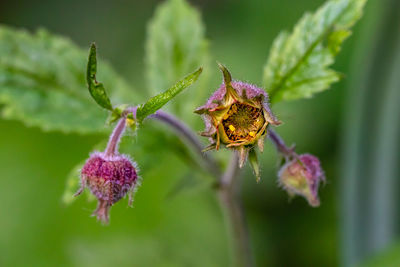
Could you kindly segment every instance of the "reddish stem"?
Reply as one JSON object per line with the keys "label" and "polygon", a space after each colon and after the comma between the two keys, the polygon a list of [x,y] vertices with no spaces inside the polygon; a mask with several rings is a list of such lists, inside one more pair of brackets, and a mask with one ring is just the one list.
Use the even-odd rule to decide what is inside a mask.
{"label": "reddish stem", "polygon": [[113,132],[110,137],[105,151],[105,155],[108,156],[112,156],[118,153],[118,145],[120,141],[122,135],[125,129],[126,119],[126,118],[124,115],[119,121],[113,131]]}

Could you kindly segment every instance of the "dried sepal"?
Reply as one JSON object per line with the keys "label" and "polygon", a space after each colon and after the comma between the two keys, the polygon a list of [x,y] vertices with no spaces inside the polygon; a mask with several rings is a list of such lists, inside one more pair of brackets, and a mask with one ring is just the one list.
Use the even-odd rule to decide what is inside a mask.
{"label": "dried sepal", "polygon": [[250,165],[252,168],[253,172],[256,177],[257,184],[260,181],[261,177],[260,166],[259,164],[257,155],[255,149],[251,149],[249,153],[249,159]]}
{"label": "dried sepal", "polygon": [[204,105],[196,109],[195,112],[202,115],[205,125],[205,130],[200,134],[209,138],[212,145],[206,148],[208,150],[215,148],[217,151],[221,145],[236,150],[239,155],[240,160],[239,165],[243,166],[247,159],[248,151],[252,149],[257,145],[263,151],[263,141],[266,136],[268,125],[279,125],[280,123],[271,111],[268,104],[268,95],[264,90],[251,84],[232,80],[232,76],[226,67],[219,63],[219,67],[222,73],[223,79],[223,83],[213,94]]}
{"label": "dried sepal", "polygon": [[247,160],[249,152],[249,149],[244,147],[245,146],[241,146],[238,148],[239,162],[239,168],[242,168]]}

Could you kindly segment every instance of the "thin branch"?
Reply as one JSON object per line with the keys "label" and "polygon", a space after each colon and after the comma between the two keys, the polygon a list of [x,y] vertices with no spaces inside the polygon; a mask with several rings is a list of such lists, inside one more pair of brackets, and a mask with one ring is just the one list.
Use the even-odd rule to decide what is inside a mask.
{"label": "thin branch", "polygon": [[[238,173],[238,154],[234,152],[232,158],[226,170],[223,174],[219,166],[215,160],[202,152],[203,146],[198,137],[186,124],[170,114],[160,110],[148,117],[161,121],[171,127],[176,133],[187,141],[202,158],[209,172],[218,179],[218,184],[219,184],[217,193],[220,201],[221,208],[223,211],[227,223],[234,248],[233,253],[235,257],[234,264],[236,266],[244,266],[248,267],[253,266],[253,260],[245,218],[241,205],[240,195],[237,191],[236,184]],[[135,113],[136,109],[132,108],[127,111]]]}
{"label": "thin branch", "polygon": [[126,116],[122,116],[119,121],[115,128],[114,128],[113,132],[110,137],[105,151],[105,155],[107,156],[111,156],[115,155],[118,149],[118,145],[122,135],[125,129],[126,120]]}
{"label": "thin branch", "polygon": [[225,216],[225,221],[229,228],[230,236],[231,240],[230,244],[234,246],[233,250],[234,264],[236,266],[244,266],[246,267],[253,266],[253,259],[245,217],[241,204],[240,194],[239,194],[237,189],[238,167],[238,157],[237,153],[233,153],[230,163],[225,172],[221,177],[218,193],[221,208]]}
{"label": "thin branch", "polygon": [[268,131],[268,137],[276,147],[277,151],[282,154],[285,158],[291,158],[289,157],[297,158],[297,154],[295,152],[295,146],[293,145],[290,147],[286,146],[285,142],[283,140],[274,130],[270,129]]}
{"label": "thin branch", "polygon": [[177,134],[186,139],[186,140],[194,149],[201,157],[203,159],[206,166],[209,171],[213,176],[218,177],[220,176],[222,172],[216,161],[212,158],[206,154],[202,152],[203,148],[202,144],[199,140],[196,134],[185,124],[177,118],[171,114],[159,110],[156,113],[149,116],[151,118],[156,119],[168,125],[173,129],[174,129]]}

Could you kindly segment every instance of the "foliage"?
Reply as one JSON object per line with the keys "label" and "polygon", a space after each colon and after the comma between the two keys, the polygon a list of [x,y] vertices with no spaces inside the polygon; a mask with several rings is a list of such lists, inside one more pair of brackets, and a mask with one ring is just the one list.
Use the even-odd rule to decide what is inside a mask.
{"label": "foliage", "polygon": [[341,43],[351,34],[350,29],[361,16],[363,8],[366,0],[332,0],[327,2],[313,14],[309,13],[305,14],[302,19],[298,22],[291,33],[284,31],[276,38],[272,46],[267,63],[264,68],[264,83],[270,96],[272,102],[304,98],[309,98],[318,92],[328,89],[331,84],[339,80],[341,75],[337,72],[329,68],[334,62],[335,57],[340,50]]}
{"label": "foliage", "polygon": [[[42,29],[33,35],[26,32],[2,26],[0,30],[0,52],[2,56],[0,60],[0,102],[4,104],[2,116],[9,119],[18,119],[29,125],[38,126],[45,130],[59,130],[65,132],[90,133],[104,131],[104,124],[107,114],[92,105],[84,87],[84,53],[64,37],[53,36]],[[337,72],[329,68],[333,63],[343,41],[349,36],[351,27],[360,17],[366,0],[330,0],[313,14],[306,14],[295,27],[292,33],[282,32],[274,42],[264,72],[264,81],[273,102],[301,98],[307,98],[320,91],[327,89],[331,83],[336,81],[341,77]],[[182,0],[169,0],[157,9],[155,17],[149,25],[146,49],[147,74],[151,92],[159,92],[163,88],[167,88],[191,69],[207,61],[207,46],[199,13]],[[134,91],[130,90],[126,82],[119,77],[107,64],[103,64],[101,75],[104,84],[113,85],[112,98],[134,101]],[[89,91],[97,102],[105,109],[112,110],[111,104],[105,92],[103,84],[95,82],[95,75],[97,70],[96,53],[89,58],[88,79]],[[139,109],[140,116],[151,114],[163,104],[154,101],[163,99],[164,104],[168,92],[153,98]],[[179,85],[186,86],[184,80],[169,90],[177,90]],[[181,101],[193,104],[193,95],[191,101]]]}
{"label": "foliage", "polygon": [[156,10],[154,18],[150,21],[147,32],[146,51],[146,67],[148,83],[150,91],[154,93],[159,93],[163,88],[167,88],[185,74],[203,64],[206,56],[206,50],[207,46],[204,36],[204,27],[199,13],[184,0],[171,0],[163,3]]}
{"label": "foliage", "polygon": [[[147,205],[137,205],[135,212],[127,213],[123,206],[116,207],[116,219],[125,216],[128,220],[117,222],[127,227],[134,238],[125,244],[135,244],[134,248],[126,246],[121,253],[121,241],[115,242],[110,250],[108,239],[103,240],[105,253],[98,253],[98,241],[93,239],[93,244],[85,244],[85,234],[72,243],[74,249],[75,264],[115,262],[108,252],[126,254],[131,250],[137,252],[137,263],[144,259],[153,259],[159,263],[152,255],[156,254],[171,261],[171,265],[180,264],[173,260],[184,258],[186,264],[193,264],[193,251],[201,251],[201,244],[211,241],[211,251],[216,257],[201,257],[195,264],[205,266],[215,263],[215,258],[227,256],[220,253],[225,241],[219,234],[222,227],[213,209],[215,205],[201,198],[197,204],[191,199],[179,199],[166,213],[174,214],[172,220],[159,211],[161,204],[156,204],[169,189],[171,179],[182,176],[186,171],[190,177],[196,168],[200,168],[188,149],[176,135],[168,135],[168,130],[161,127],[148,128],[144,124],[137,137],[127,136],[124,140],[129,140],[130,144],[121,143],[122,152],[134,154],[142,169],[141,173],[146,179],[146,187],[139,196]],[[66,39],[41,30],[34,34],[1,26],[0,31],[0,99],[4,118],[22,121],[27,125],[37,126],[44,130],[89,134],[110,131],[104,127],[108,112],[95,106],[88,93],[84,75],[88,55]],[[331,0],[313,15],[307,14],[291,33],[282,33],[274,43],[264,74],[265,83],[274,101],[304,98],[325,89],[341,75],[330,69],[342,42],[349,34],[350,27],[359,18],[364,1]],[[154,112],[183,89],[184,85],[194,82],[196,75],[171,87],[175,82],[198,66],[207,66],[208,47],[199,13],[184,0],[166,0],[158,9],[149,26],[146,47],[146,70],[150,94],[156,96],[140,107],[138,115],[142,119]],[[99,77],[104,87],[96,85],[93,68],[90,75],[89,91],[98,104],[108,110],[112,109],[111,103],[122,103],[137,104],[136,92],[114,71],[104,61],[99,61]],[[177,114],[184,116],[193,114],[182,112],[179,106],[184,104],[186,112],[196,106],[195,101],[203,101],[203,95],[207,86],[201,86],[182,95],[173,104]],[[71,173],[68,179],[64,201],[69,203],[79,184],[78,172],[83,161]],[[193,246],[186,246],[181,249],[182,239],[198,220],[205,221],[192,233],[199,249],[192,250]],[[39,225],[56,224],[61,222],[47,220],[48,214],[42,213],[31,217]],[[75,238],[76,232],[72,231],[74,224],[78,225],[76,218],[65,217],[69,222],[65,232]],[[256,153],[249,155],[254,171],[260,176]],[[164,234],[160,245],[157,238],[149,245],[147,236],[159,236],[160,232]],[[48,203],[39,198],[34,204],[42,207]],[[187,177],[171,194],[186,186]],[[26,227],[27,236],[35,236],[31,228]],[[140,236],[142,229],[147,229],[146,239]],[[159,178],[166,173],[174,173],[173,177]],[[15,206],[23,206],[22,202],[16,197]],[[149,246],[150,256],[141,252]],[[49,166],[58,175],[60,170],[53,166]],[[30,192],[30,198],[37,197],[37,192]],[[171,154],[181,156],[180,161],[176,160]],[[169,237],[177,240],[172,247]],[[71,237],[61,233],[63,239],[67,240]],[[105,86],[110,97],[105,98]],[[56,197],[54,192],[47,192],[42,192]],[[330,25],[326,23],[337,15]],[[63,212],[56,217],[63,219]],[[22,243],[23,248],[32,245]],[[89,228],[89,233],[98,231]],[[172,88],[163,93],[164,88]],[[182,165],[182,159],[188,161]],[[217,224],[213,228],[208,224]],[[124,231],[124,238],[129,231]],[[24,192],[26,186],[19,190]],[[149,219],[152,213],[155,218]],[[162,150],[165,154],[157,153]]]}
{"label": "foliage", "polygon": [[[102,110],[94,106],[84,88],[88,87],[91,96],[101,107],[112,112],[111,122],[119,118],[125,105],[118,106],[114,109],[102,83],[97,82],[97,59],[96,46],[92,44],[88,59],[85,85],[84,73],[85,59],[84,52],[65,38],[54,36],[43,30],[38,31],[36,35],[2,26],[0,30],[0,53],[4,56],[0,57],[0,102],[4,104],[2,115],[6,118],[20,120],[29,125],[38,126],[45,130],[59,130],[65,132],[94,133],[104,131],[107,114]],[[339,80],[339,74],[329,68],[340,49],[340,45],[350,33],[350,28],[360,17],[365,0],[330,0],[314,14],[306,14],[295,27],[292,33],[282,32],[274,42],[268,61],[264,69],[264,80],[273,101],[285,100],[308,97],[319,91],[326,89],[333,82]],[[195,82],[202,71],[202,67],[163,92],[161,90],[168,87],[190,70],[202,63],[207,64],[208,54],[204,31],[199,12],[183,0],[169,0],[159,7],[148,28],[148,38],[146,44],[146,70],[150,91],[159,93],[137,108],[137,120],[141,122],[162,107],[185,88]],[[102,62],[99,75],[106,85],[112,85],[111,98],[115,98],[115,103],[128,100],[132,105],[135,95],[124,80],[119,77],[106,63]],[[251,165],[258,177],[260,177],[256,154],[250,153]],[[194,107],[194,96],[190,94],[178,102],[185,102],[190,108]],[[78,185],[71,182],[74,175],[69,175],[67,193]],[[70,201],[64,194],[66,202]]]}
{"label": "foliage", "polygon": [[[53,35],[44,30],[39,30],[36,34],[31,34],[23,30],[18,30],[4,26],[0,26],[0,101],[3,105],[2,114],[3,118],[19,120],[30,126],[37,126],[44,130],[55,130],[67,133],[73,132],[82,133],[96,133],[104,131],[107,114],[94,105],[87,92],[85,80],[85,69],[87,57],[86,52],[78,48],[66,38]],[[123,98],[127,101],[134,101],[134,93],[123,79],[121,79],[106,63],[102,62],[101,73],[104,84],[112,86],[113,90],[111,97],[118,101]]]}
{"label": "foliage", "polygon": [[110,99],[108,97],[103,84],[98,82],[96,79],[97,67],[97,58],[96,47],[94,43],[93,43],[90,48],[87,67],[87,72],[86,76],[88,88],[91,95],[94,100],[102,107],[108,110],[112,111],[113,109]]}
{"label": "foliage", "polygon": [[144,104],[138,107],[137,112],[137,119],[140,123],[143,119],[152,114],[158,110],[165,105],[168,101],[172,100],[175,96],[181,92],[187,87],[194,83],[198,78],[202,71],[202,68],[199,69],[184,78],[178,82],[173,86],[167,90],[155,96],[150,99]]}
{"label": "foliage", "polygon": [[[156,9],[155,14],[148,26],[147,33],[145,61],[146,65],[147,83],[152,94],[158,93],[162,90],[171,86],[179,79],[197,67],[203,66],[207,72],[209,59],[208,44],[205,38],[205,29],[199,12],[184,0],[170,0],[163,3]],[[204,99],[208,87],[207,80],[203,77],[196,89],[182,95],[180,101],[176,101],[172,104],[175,112],[183,118],[187,118],[188,113],[192,115],[191,119],[186,121],[192,121],[193,117],[192,113],[193,107],[198,105]]]}

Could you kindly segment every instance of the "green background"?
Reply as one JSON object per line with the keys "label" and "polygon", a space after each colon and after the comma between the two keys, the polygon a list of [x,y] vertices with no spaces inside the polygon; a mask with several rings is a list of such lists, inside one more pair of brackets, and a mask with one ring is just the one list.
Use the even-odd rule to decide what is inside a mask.
{"label": "green background", "polygon": [[[400,12],[396,1],[372,1],[367,4],[366,15],[355,28],[353,36],[346,42],[334,68],[345,74],[344,80],[312,99],[281,103],[273,107],[275,114],[285,123],[277,129],[289,144],[296,143],[298,153],[308,152],[320,156],[328,181],[320,190],[321,207],[312,209],[301,197],[289,202],[286,193],[276,185],[277,156],[271,144],[267,143],[262,158],[262,181],[257,185],[248,166],[243,169],[243,197],[256,261],[259,266],[350,266],[367,260],[396,241],[399,229],[399,198],[395,188],[399,188],[399,139],[386,149],[376,150],[385,133],[399,131],[399,113],[380,115],[388,94],[398,98],[399,78],[390,73],[400,73],[396,59],[400,49]],[[74,166],[85,159],[102,137],[45,133],[36,128],[27,128],[19,122],[0,120],[0,266],[225,266],[229,264],[229,248],[221,212],[212,190],[202,183],[174,196],[169,195],[182,177],[191,177],[193,172],[180,157],[164,148],[163,138],[146,138],[140,131],[135,141],[145,143],[143,152],[133,156],[141,167],[142,184],[135,197],[134,209],[128,208],[126,200],[114,206],[111,212],[111,225],[103,227],[90,215],[96,204],[81,197],[70,206],[64,206],[61,201],[67,175]],[[0,23],[36,30],[42,26],[52,32],[69,37],[84,49],[94,40],[98,44],[100,57],[107,60],[140,91],[145,90],[144,67],[144,45],[146,25],[159,1],[53,1],[5,0],[0,2]],[[202,12],[210,44],[211,58],[227,65],[235,78],[261,85],[262,70],[272,41],[282,29],[291,29],[305,11],[314,10],[324,2],[320,0],[216,1],[189,1]],[[400,252],[397,245],[388,255],[373,259],[370,266],[391,266]],[[394,163],[373,175],[367,170],[387,155]],[[213,87],[207,90],[211,93],[220,83],[216,63],[211,70]],[[170,131],[157,123],[150,123],[143,131]],[[202,125],[198,122],[196,130],[201,131]],[[193,114],[193,120],[199,122],[197,115]]]}

